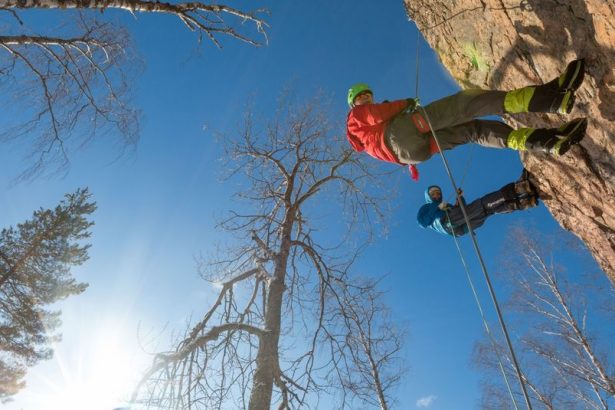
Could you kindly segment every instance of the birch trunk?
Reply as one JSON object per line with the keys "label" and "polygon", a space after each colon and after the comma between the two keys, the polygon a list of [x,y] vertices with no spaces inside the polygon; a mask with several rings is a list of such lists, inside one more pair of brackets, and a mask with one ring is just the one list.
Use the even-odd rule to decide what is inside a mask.
{"label": "birch trunk", "polygon": [[199,10],[218,13],[225,12],[243,17],[245,13],[227,6],[221,5],[209,5],[196,2],[174,4],[162,2],[157,2],[142,0],[61,0],[27,0],[23,1],[7,0],[1,0],[0,7],[9,9],[13,8],[20,9],[38,8],[55,9],[121,9],[133,12],[156,12],[176,14],[190,11]]}
{"label": "birch trunk", "polygon": [[586,335],[579,325],[576,319],[572,313],[564,296],[561,292],[556,281],[551,278],[551,286],[552,290],[565,313],[571,328],[579,343],[582,347],[583,351],[589,360],[598,376],[603,388],[611,395],[615,395],[615,385],[608,375],[597,356],[595,354],[590,344],[587,339]]}
{"label": "birch trunk", "polygon": [[0,0],[0,9],[9,10],[18,9],[92,9],[104,11],[106,9],[118,9],[128,11],[132,13],[138,12],[147,13],[163,13],[177,16],[190,30],[205,33],[209,39],[219,47],[221,46],[213,35],[222,34],[233,37],[254,45],[261,45],[258,41],[238,32],[231,24],[226,22],[223,16],[231,16],[239,20],[237,26],[246,21],[253,23],[257,31],[264,36],[266,43],[266,35],[263,27],[267,25],[257,14],[262,13],[262,9],[254,12],[245,12],[228,6],[217,4],[206,4],[199,2],[174,3],[142,0],[29,0],[22,1],[10,0]]}

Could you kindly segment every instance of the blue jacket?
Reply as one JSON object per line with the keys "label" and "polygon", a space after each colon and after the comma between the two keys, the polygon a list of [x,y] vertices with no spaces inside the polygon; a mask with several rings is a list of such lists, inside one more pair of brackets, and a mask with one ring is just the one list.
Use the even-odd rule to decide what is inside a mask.
{"label": "blue jacket", "polygon": [[429,195],[429,190],[435,187],[440,188],[439,186],[431,185],[425,190],[425,198],[426,204],[419,209],[417,216],[417,220],[420,226],[424,228],[429,228],[443,234],[450,235],[450,234],[444,227],[440,219],[445,216],[445,212],[438,208],[438,206],[441,202],[441,200],[437,201],[432,200]]}

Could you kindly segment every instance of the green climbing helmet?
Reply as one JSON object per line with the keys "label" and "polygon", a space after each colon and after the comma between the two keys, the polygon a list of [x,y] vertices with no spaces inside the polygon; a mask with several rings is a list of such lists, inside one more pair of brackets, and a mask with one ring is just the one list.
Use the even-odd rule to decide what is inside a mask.
{"label": "green climbing helmet", "polygon": [[368,84],[364,83],[357,83],[350,87],[348,91],[348,95],[347,99],[349,107],[352,108],[353,106],[354,100],[356,96],[365,91],[368,91],[373,94],[372,90],[371,89]]}

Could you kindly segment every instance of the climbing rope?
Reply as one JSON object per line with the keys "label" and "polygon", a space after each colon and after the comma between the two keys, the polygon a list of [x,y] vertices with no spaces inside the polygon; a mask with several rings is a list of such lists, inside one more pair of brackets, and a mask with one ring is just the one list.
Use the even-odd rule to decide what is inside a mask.
{"label": "climbing rope", "polygon": [[419,59],[420,37],[420,31],[418,30],[418,26],[416,26],[417,28],[417,33],[416,54],[416,66],[415,73],[416,71],[415,86],[415,94],[417,103],[418,105],[419,99]]}
{"label": "climbing rope", "polygon": [[[519,410],[516,401],[502,361],[497,342],[496,342],[495,338],[491,332],[488,322],[485,315],[473,281],[465,258],[459,244],[457,237],[453,229],[453,238],[459,255],[466,274],[467,279],[477,306],[481,316],[482,322],[496,356],[498,363],[498,365],[504,379],[507,389],[515,410]],[[448,217],[448,211],[445,211]]]}
{"label": "climbing rope", "polygon": [[[419,77],[419,49],[418,44],[420,37],[420,32],[417,24],[417,33],[416,98],[417,100],[416,109],[421,111],[430,129],[452,186],[455,193],[457,193],[458,201],[461,210],[471,238],[475,252],[479,261],[494,307],[498,317],[499,323],[507,345],[513,364],[528,410],[532,410],[532,408],[521,370],[514,351],[493,286],[485,263],[473,229],[470,222],[465,205],[459,194],[459,190],[454,178],[447,159],[441,147],[437,134],[432,125],[429,117],[425,109],[418,103],[419,99],[418,89]],[[489,328],[479,300],[469,274],[465,260],[458,245],[457,240],[455,235],[453,235],[460,255],[468,276],[485,327]],[[517,406],[500,359],[498,355],[498,360],[513,402],[516,409]],[[496,354],[498,350],[496,347]]]}
{"label": "climbing rope", "polygon": [[[526,403],[528,410],[532,409],[531,405],[523,377],[503,318],[500,307],[487,270],[486,266],[467,213],[465,205],[461,199],[459,199],[459,205],[470,234],[474,248],[482,270],[485,279],[495,308],[502,331],[505,337],[506,341],[513,363]],[[438,139],[437,134],[434,130],[429,117],[426,111],[422,106],[418,106],[428,124],[433,136],[451,183],[455,192],[459,192],[446,157],[444,154]]]}
{"label": "climbing rope", "polygon": [[[416,55],[415,62],[416,60],[415,75],[415,96],[416,106],[420,105],[419,92],[419,74],[420,68],[419,64],[420,60],[420,56],[419,52],[420,46],[420,32],[417,25],[415,24],[417,31],[416,51]],[[474,148],[473,146],[468,147],[470,151],[465,164],[463,174],[461,180],[460,186],[463,186],[469,170],[472,160],[472,156]]]}

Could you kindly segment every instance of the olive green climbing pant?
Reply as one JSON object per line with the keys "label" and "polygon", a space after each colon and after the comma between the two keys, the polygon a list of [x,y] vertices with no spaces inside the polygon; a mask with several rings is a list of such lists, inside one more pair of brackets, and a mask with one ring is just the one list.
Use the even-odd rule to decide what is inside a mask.
{"label": "olive green climbing pant", "polygon": [[[447,150],[466,143],[474,143],[493,148],[506,148],[506,141],[513,128],[500,121],[474,119],[481,116],[503,114],[506,91],[476,90],[465,90],[427,105],[424,108],[442,149]],[[385,131],[385,141],[402,164],[414,164],[422,162],[430,158],[433,154],[431,147],[431,134],[419,132],[411,119],[411,112],[402,112],[393,119]]]}

